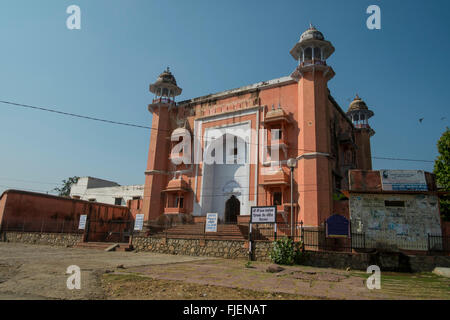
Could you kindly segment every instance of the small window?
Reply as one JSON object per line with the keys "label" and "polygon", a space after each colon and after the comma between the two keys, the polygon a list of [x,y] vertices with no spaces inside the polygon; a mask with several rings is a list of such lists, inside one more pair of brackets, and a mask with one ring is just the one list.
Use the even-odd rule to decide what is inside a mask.
{"label": "small window", "polygon": [[92,202],[96,202],[96,199],[94,198],[89,199],[88,201]]}
{"label": "small window", "polygon": [[115,205],[120,205],[118,206],[122,205],[123,199],[124,198],[119,197],[121,198],[115,198]]}
{"label": "small window", "polygon": [[394,200],[394,201],[389,200],[385,200],[385,206],[388,207],[405,207],[405,201],[398,201]]}
{"label": "small window", "polygon": [[176,207],[183,208],[184,201],[184,197],[176,197],[175,206]]}
{"label": "small window", "polygon": [[305,60],[312,60],[312,49],[313,48],[310,47],[306,48],[306,49],[304,53]]}
{"label": "small window", "polygon": [[271,132],[272,134],[272,140],[281,140],[282,138],[282,130],[279,128],[274,128],[274,130],[273,128]]}
{"label": "small window", "polygon": [[274,192],[273,195],[273,205],[281,205],[282,203],[282,193],[280,192]]}
{"label": "small window", "polygon": [[315,47],[314,50],[314,59],[319,60],[321,59],[321,49],[317,47]]}

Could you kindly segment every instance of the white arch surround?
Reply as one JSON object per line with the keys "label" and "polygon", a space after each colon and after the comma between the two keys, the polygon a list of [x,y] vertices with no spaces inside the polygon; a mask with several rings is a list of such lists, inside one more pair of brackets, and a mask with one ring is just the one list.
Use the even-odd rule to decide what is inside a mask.
{"label": "white arch surround", "polygon": [[[225,217],[225,205],[227,200],[233,195],[240,201],[240,214],[245,215],[249,214],[250,206],[254,204],[249,202],[250,178],[250,155],[251,151],[249,143],[251,141],[251,121],[245,121],[240,123],[208,128],[205,130],[204,137],[205,141],[210,141],[214,138],[226,137],[229,139],[223,139],[225,142],[225,154],[229,154],[230,150],[235,146],[229,144],[231,137],[237,137],[237,141],[244,144],[244,155],[238,147],[238,154],[237,163],[227,163],[228,159],[222,164],[204,164],[202,168],[200,198],[199,204],[194,203],[194,215],[199,215],[203,216],[210,212],[217,212],[220,220],[224,221]],[[210,142],[206,147],[205,153],[210,152],[210,148],[215,144]],[[223,136],[218,136],[220,132]]]}

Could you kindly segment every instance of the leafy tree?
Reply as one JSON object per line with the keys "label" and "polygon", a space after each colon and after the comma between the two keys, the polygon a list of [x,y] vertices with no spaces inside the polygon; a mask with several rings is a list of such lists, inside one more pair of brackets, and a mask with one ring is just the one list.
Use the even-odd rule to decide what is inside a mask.
{"label": "leafy tree", "polygon": [[72,185],[77,183],[79,179],[79,177],[75,176],[74,177],[70,177],[66,180],[62,180],[62,185],[59,189],[59,187],[54,188],[54,192],[55,190],[57,192],[59,196],[69,196],[70,194],[71,187]]}
{"label": "leafy tree", "polygon": [[[437,183],[440,187],[444,191],[450,192],[450,129],[447,127],[445,132],[442,135],[437,144],[439,155],[435,161],[434,169],[434,173],[436,176]],[[446,195],[440,196],[440,207],[443,219],[449,221],[450,219],[450,196]]]}

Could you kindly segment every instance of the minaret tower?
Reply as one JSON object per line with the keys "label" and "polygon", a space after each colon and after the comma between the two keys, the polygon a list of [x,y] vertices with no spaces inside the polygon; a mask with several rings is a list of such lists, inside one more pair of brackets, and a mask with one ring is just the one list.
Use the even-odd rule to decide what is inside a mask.
{"label": "minaret tower", "polygon": [[348,110],[346,114],[351,120],[355,128],[355,142],[358,147],[356,151],[356,164],[358,169],[367,170],[372,170],[372,166],[371,149],[370,138],[376,133],[370,126],[368,121],[374,114],[367,106],[365,102],[357,95],[356,95],[355,99],[351,102]]}
{"label": "minaret tower", "polygon": [[329,92],[327,83],[335,74],[332,68],[327,65],[327,60],[335,50],[332,44],[324,38],[323,34],[311,25],[309,29],[305,31],[290,52],[294,59],[298,62],[298,66],[290,76],[298,81],[298,124],[299,128],[297,156],[309,154],[298,161],[297,168],[294,173],[298,182],[297,194],[298,212],[296,216],[297,222],[303,221],[304,226],[319,227],[332,212],[332,171],[331,160],[325,154],[330,154],[329,103]]}
{"label": "minaret tower", "polygon": [[166,187],[168,177],[167,173],[169,162],[170,150],[171,121],[170,116],[170,112],[176,105],[174,98],[182,93],[182,89],[178,87],[175,79],[168,67],[158,78],[155,83],[150,85],[150,90],[155,96],[152,103],[148,106],[148,110],[152,113],[152,126],[146,173],[143,205],[144,221],[155,220],[163,211],[163,205],[162,190]]}

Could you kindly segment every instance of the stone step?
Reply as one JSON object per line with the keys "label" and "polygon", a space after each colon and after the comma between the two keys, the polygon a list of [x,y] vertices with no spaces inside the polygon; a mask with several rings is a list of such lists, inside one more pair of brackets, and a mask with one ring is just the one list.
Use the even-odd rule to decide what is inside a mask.
{"label": "stone step", "polygon": [[[81,242],[76,244],[74,247],[76,248],[93,249],[100,250],[104,250],[111,246],[115,244],[116,243],[102,242]],[[112,251],[131,251],[133,250],[133,246],[127,243],[118,243],[118,247],[117,247]]]}

